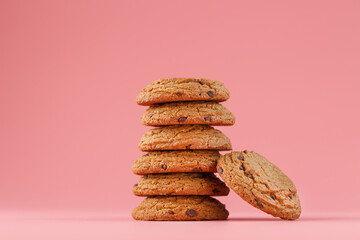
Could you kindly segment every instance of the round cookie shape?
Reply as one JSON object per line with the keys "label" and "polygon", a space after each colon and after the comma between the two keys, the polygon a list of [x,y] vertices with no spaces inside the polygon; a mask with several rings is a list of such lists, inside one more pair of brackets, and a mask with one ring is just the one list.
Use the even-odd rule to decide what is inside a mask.
{"label": "round cookie shape", "polygon": [[143,155],[139,158],[133,163],[132,168],[133,173],[141,175],[155,173],[161,173],[184,172],[216,172],[216,167],[217,161],[220,156],[219,152],[215,150],[179,150],[177,151],[153,151]]}
{"label": "round cookie shape", "polygon": [[232,146],[229,138],[220,131],[208,125],[177,125],[173,126],[169,126],[156,128],[148,130],[143,136],[140,141],[139,146],[140,151],[168,150],[187,150],[191,149],[198,150],[231,150]]}
{"label": "round cookie shape", "polygon": [[229,91],[225,88],[224,84],[220,82],[215,80],[196,78],[170,78],[166,79],[160,79],[152,83],[143,89],[137,97],[136,100],[137,104],[142,105],[149,105],[157,103],[171,102],[184,101],[215,101],[219,102],[227,100],[229,97]]}
{"label": "round cookie shape", "polygon": [[198,195],[221,196],[226,196],[229,192],[229,188],[218,178],[212,173],[166,173],[164,174],[151,174],[145,175],[139,179],[139,183],[134,185],[133,189],[133,193],[138,196],[170,195]]}
{"label": "round cookie shape", "polygon": [[252,151],[244,151],[242,152],[232,152],[220,157],[217,166],[217,171],[226,184],[242,198],[253,206],[269,214],[283,219],[292,220],[299,218],[301,211],[300,200],[295,186],[291,180],[277,167],[262,156]]}
{"label": "round cookie shape", "polygon": [[215,199],[208,196],[151,196],[153,197],[148,197],[137,207],[133,210],[132,215],[135,220],[156,221],[178,221],[211,220],[224,220],[228,218],[229,213],[226,209],[224,204]]}
{"label": "round cookie shape", "polygon": [[145,113],[142,117],[142,124],[149,126],[175,125],[182,124],[196,124],[219,125],[233,125],[235,122],[235,118],[231,112],[222,105],[216,102],[179,102],[159,104],[153,105],[148,108]]}

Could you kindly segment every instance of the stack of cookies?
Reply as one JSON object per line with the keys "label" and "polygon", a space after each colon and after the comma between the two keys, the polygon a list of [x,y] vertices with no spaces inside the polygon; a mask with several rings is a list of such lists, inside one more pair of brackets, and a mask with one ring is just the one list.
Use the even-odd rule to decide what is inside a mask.
{"label": "stack of cookies", "polygon": [[224,205],[210,196],[227,196],[230,189],[218,178],[214,174],[217,170],[217,162],[220,156],[219,151],[224,150],[231,150],[231,141],[220,131],[210,125],[233,125],[235,121],[233,114],[218,102],[229,99],[229,93],[222,83],[213,80],[186,78],[174,78],[170,79],[160,79],[143,89],[137,98],[137,104],[149,106],[142,118],[142,124],[156,127],[146,132],[139,143],[139,150],[149,152],[136,160],[132,167],[134,174],[143,175],[133,189],[134,195],[147,197],[133,212],[133,218],[139,220],[218,220],[227,219],[228,213]]}
{"label": "stack of cookies", "polygon": [[[236,151],[223,155],[218,154],[220,150],[231,150],[230,140],[220,131],[215,129],[209,125],[234,125],[235,119],[231,112],[218,103],[229,99],[229,92],[221,82],[205,79],[174,78],[158,80],[146,87],[137,97],[137,103],[141,105],[150,106],[142,117],[142,124],[157,127],[148,131],[142,138],[139,144],[140,150],[149,152],[136,160],[132,167],[133,172],[142,176],[138,184],[133,187],[134,195],[147,197],[133,212],[134,219],[139,220],[218,220],[227,219],[228,213],[224,205],[210,196],[224,196],[229,194],[228,186],[245,201],[264,212],[283,219],[294,220],[300,217],[301,211],[300,201],[295,185],[278,167],[259,154],[252,151]],[[225,184],[213,173],[218,172]]]}

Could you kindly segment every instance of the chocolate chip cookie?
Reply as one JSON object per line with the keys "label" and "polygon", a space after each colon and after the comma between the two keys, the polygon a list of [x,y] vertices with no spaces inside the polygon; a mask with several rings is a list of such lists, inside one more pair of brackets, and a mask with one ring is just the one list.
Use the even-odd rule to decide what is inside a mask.
{"label": "chocolate chip cookie", "polygon": [[208,125],[177,125],[171,126],[157,128],[149,130],[144,134],[140,141],[139,146],[140,151],[166,150],[182,150],[191,149],[206,150],[210,149],[217,150],[231,150],[231,144],[230,139],[221,132]]}
{"label": "chocolate chip cookie", "polygon": [[137,159],[132,166],[133,173],[141,175],[155,173],[187,172],[216,172],[216,168],[217,160],[220,156],[219,152],[215,150],[180,150],[178,151],[153,151],[146,154]]}
{"label": "chocolate chip cookie", "polygon": [[224,87],[223,83],[219,82],[215,80],[195,78],[171,78],[167,79],[160,79],[152,83],[142,90],[140,94],[137,96],[136,101],[139,105],[149,105],[157,103],[171,102],[184,101],[215,101],[219,102],[227,100],[229,97],[229,91]]}
{"label": "chocolate chip cookie", "polygon": [[228,186],[232,189],[241,197],[255,207],[271,215],[285,219],[292,220],[299,218],[301,211],[300,200],[296,188],[291,180],[277,167],[262,156],[252,151],[244,151],[242,152],[233,152],[220,157],[218,161],[217,170],[222,178]]}
{"label": "chocolate chip cookie", "polygon": [[142,117],[142,124],[149,126],[173,125],[184,124],[197,124],[220,125],[233,125],[235,122],[235,118],[231,112],[219,103],[213,102],[176,102],[174,103],[170,103],[158,104],[150,106]]}
{"label": "chocolate chip cookie", "polygon": [[208,196],[154,196],[152,197],[148,197],[137,207],[133,210],[132,215],[135,220],[143,220],[150,221],[154,220],[161,221],[174,221],[197,220],[226,220],[229,214],[224,205],[217,200]]}
{"label": "chocolate chip cookie", "polygon": [[139,179],[139,183],[134,185],[133,189],[133,193],[138,196],[168,195],[199,195],[220,196],[224,196],[229,194],[229,188],[225,184],[212,173],[166,173],[164,174],[151,174],[145,175]]}

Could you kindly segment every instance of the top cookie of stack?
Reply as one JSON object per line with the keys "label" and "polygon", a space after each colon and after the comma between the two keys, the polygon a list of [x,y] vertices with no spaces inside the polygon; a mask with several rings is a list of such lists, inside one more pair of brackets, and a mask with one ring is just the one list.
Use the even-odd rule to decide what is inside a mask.
{"label": "top cookie of stack", "polygon": [[214,101],[219,102],[226,101],[229,97],[229,91],[224,87],[223,83],[213,80],[207,79],[185,78],[171,78],[167,79],[160,79],[149,85],[141,91],[136,100],[137,104],[146,106],[154,104],[167,102],[190,101]]}

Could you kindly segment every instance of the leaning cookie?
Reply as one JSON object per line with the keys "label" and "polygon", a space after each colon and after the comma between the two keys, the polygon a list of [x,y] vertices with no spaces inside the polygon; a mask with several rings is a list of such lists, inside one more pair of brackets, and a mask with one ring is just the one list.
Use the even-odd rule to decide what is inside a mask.
{"label": "leaning cookie", "polygon": [[138,196],[170,195],[198,195],[221,196],[226,196],[229,192],[229,188],[218,178],[212,173],[169,173],[167,174],[151,174],[145,175],[139,179],[139,183],[134,185],[133,189],[133,193]]}
{"label": "leaning cookie", "polygon": [[220,156],[219,152],[215,150],[181,150],[177,151],[153,151],[141,156],[133,163],[132,168],[133,173],[141,175],[155,173],[161,173],[184,172],[216,172],[216,168],[217,160]]}
{"label": "leaning cookie", "polygon": [[140,151],[168,150],[184,150],[188,149],[205,150],[231,150],[231,144],[230,139],[226,136],[220,131],[210,126],[206,125],[177,125],[171,126],[157,128],[149,130],[144,134],[140,141],[139,146]]}
{"label": "leaning cookie", "polygon": [[260,155],[252,151],[244,151],[242,152],[233,152],[220,157],[218,161],[217,169],[219,174],[226,184],[242,198],[253,206],[276,217],[291,220],[299,218],[301,211],[300,200],[296,188],[293,183],[280,169]]}
{"label": "leaning cookie", "polygon": [[235,122],[235,118],[231,112],[219,103],[213,102],[176,102],[174,103],[170,103],[158,104],[150,106],[142,117],[142,124],[149,126],[173,125],[184,124],[197,124],[220,125],[233,125]]}
{"label": "leaning cookie", "polygon": [[137,207],[133,210],[132,215],[135,220],[156,221],[178,221],[201,220],[226,220],[229,214],[224,205],[217,200],[208,196],[154,196],[152,197],[148,197]]}
{"label": "leaning cookie", "polygon": [[223,83],[219,82],[215,80],[195,78],[171,78],[167,79],[160,79],[152,83],[142,90],[140,94],[137,96],[136,101],[139,105],[149,105],[157,103],[171,102],[184,101],[215,101],[219,102],[227,100],[229,97],[229,91],[224,87]]}

